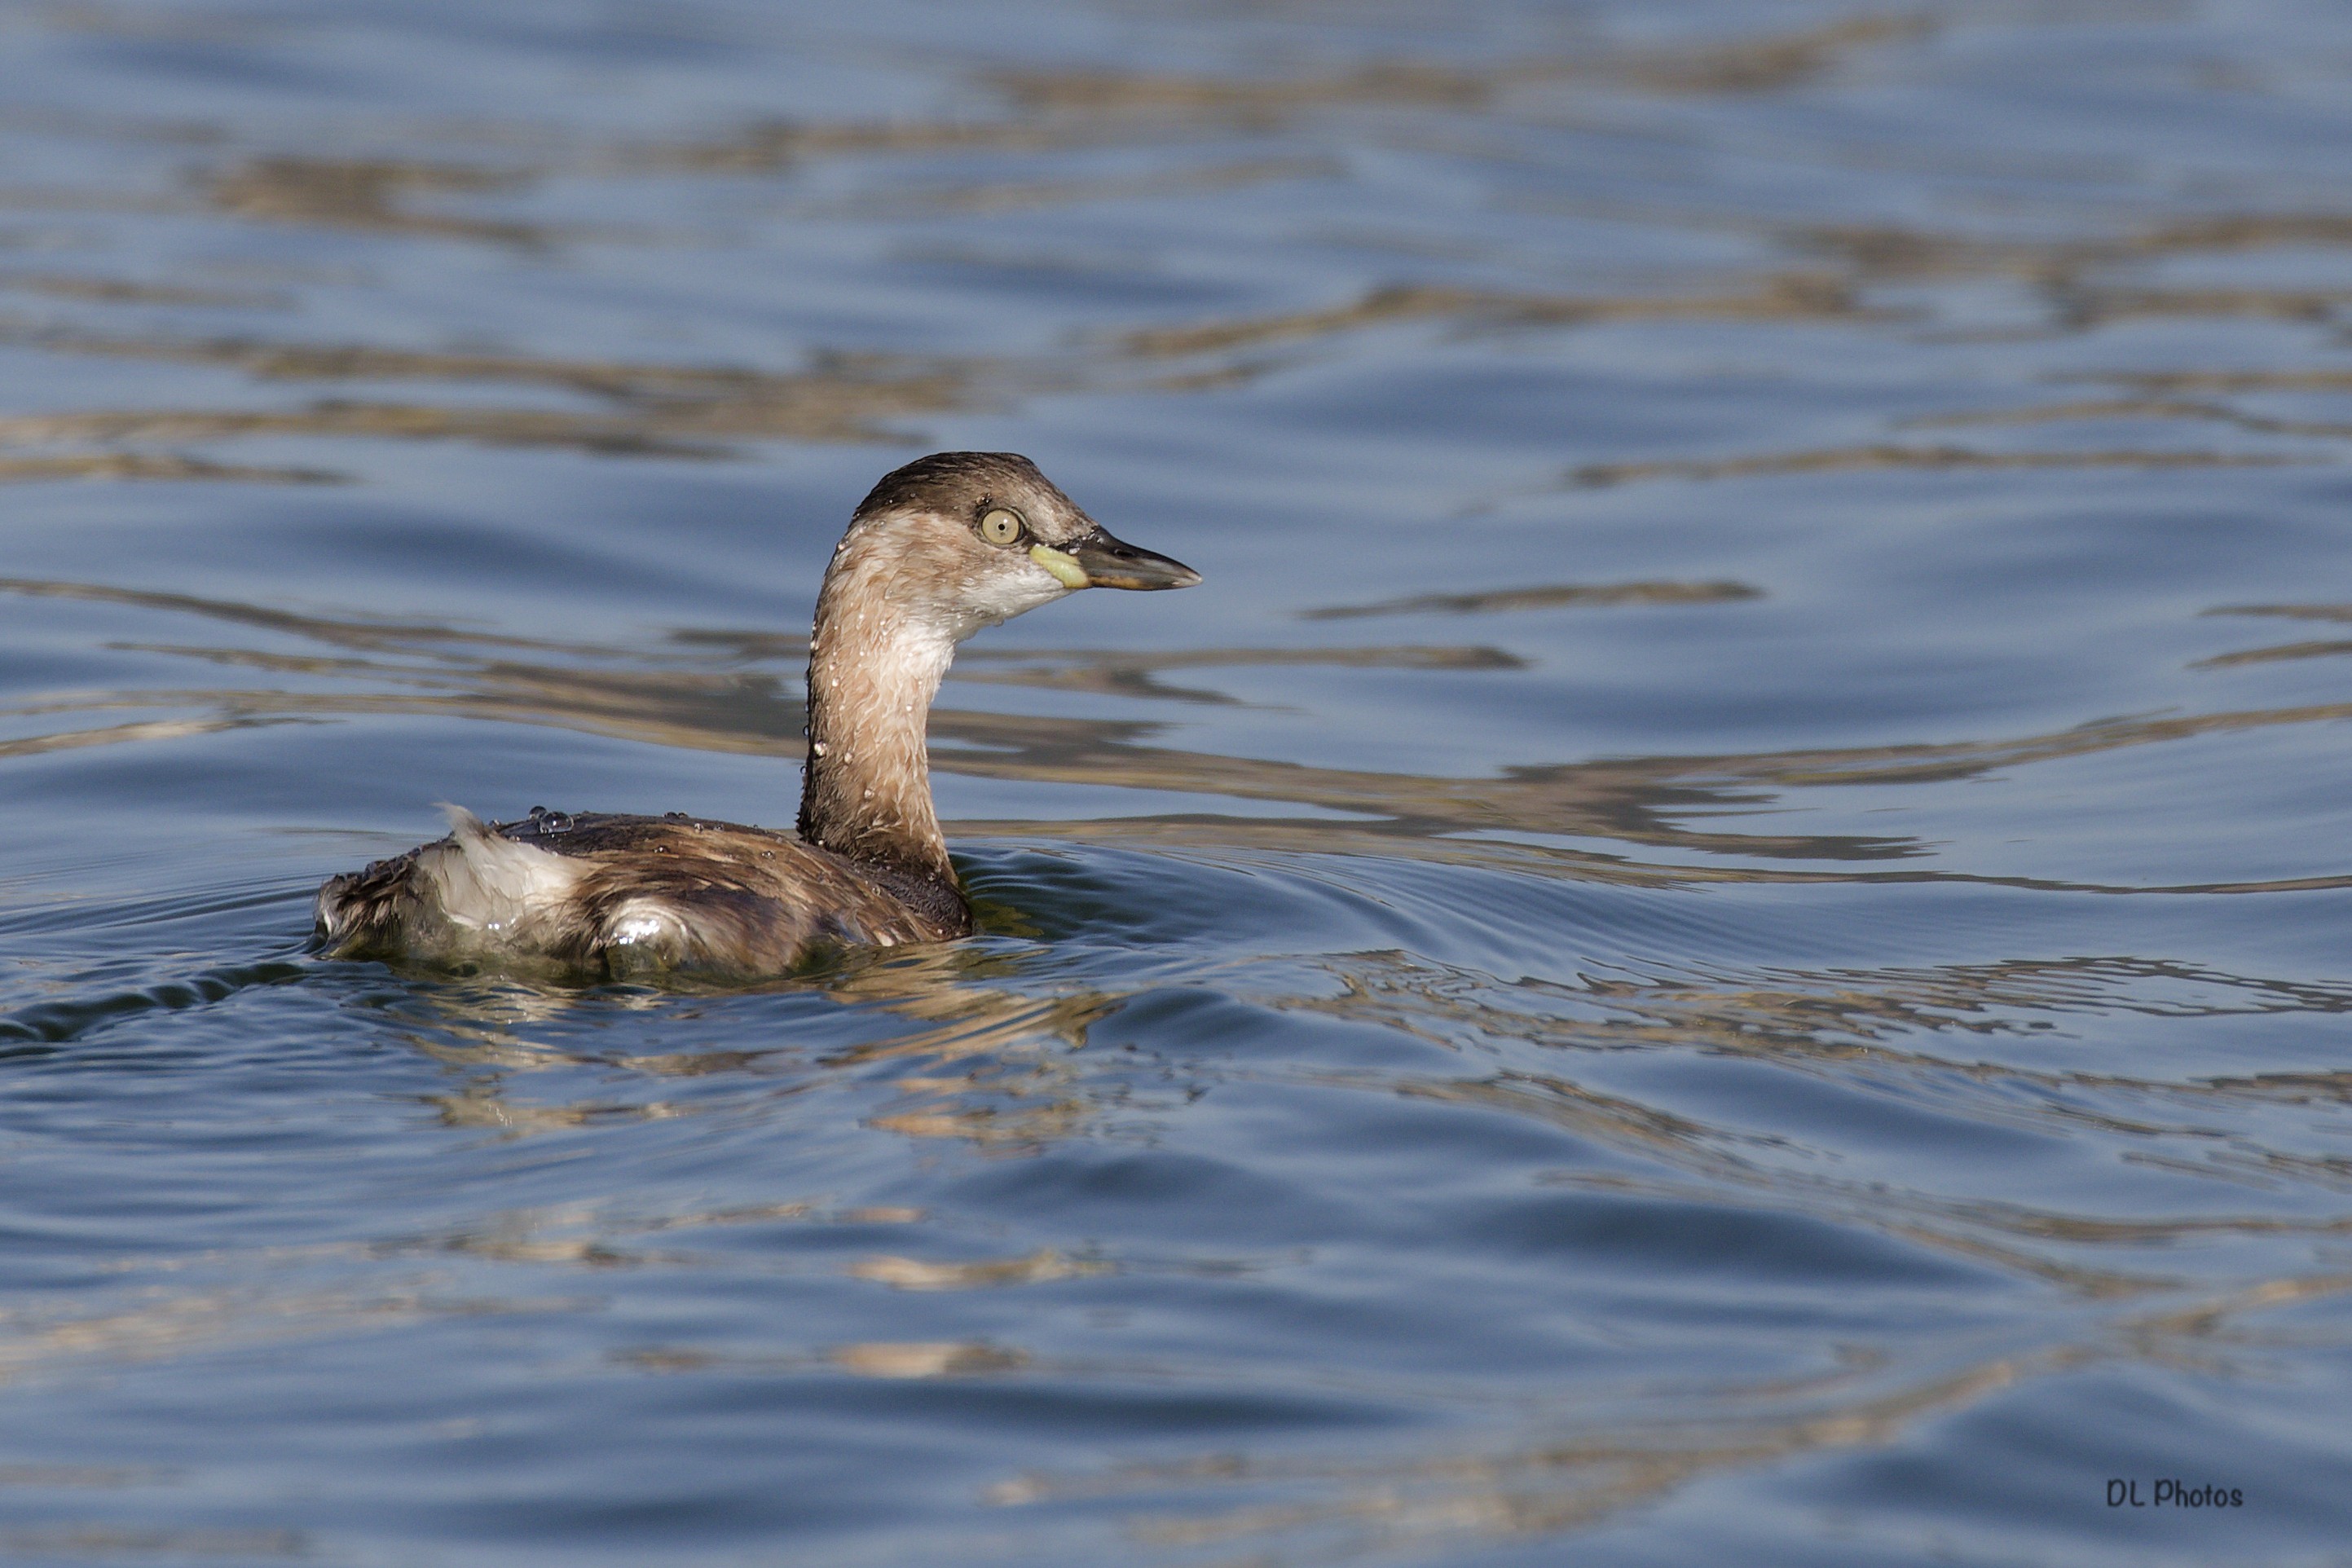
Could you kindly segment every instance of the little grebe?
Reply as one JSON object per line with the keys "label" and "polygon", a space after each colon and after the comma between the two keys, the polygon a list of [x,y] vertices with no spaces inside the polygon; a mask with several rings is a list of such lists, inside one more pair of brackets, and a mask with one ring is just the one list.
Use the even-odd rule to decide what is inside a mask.
{"label": "little grebe", "polygon": [[925,735],[928,712],[960,641],[1078,588],[1185,588],[1202,580],[1191,568],[1112,538],[1021,455],[957,451],[927,457],[887,474],[858,507],[822,582],[808,652],[808,745],[796,835],[688,817],[543,812],[511,824],[487,824],[453,807],[451,836],[325,883],[315,901],[319,942],[331,956],[534,957],[614,973],[671,967],[776,973],[820,947],[936,942],[970,934],[971,914],[948,855],[930,795]]}

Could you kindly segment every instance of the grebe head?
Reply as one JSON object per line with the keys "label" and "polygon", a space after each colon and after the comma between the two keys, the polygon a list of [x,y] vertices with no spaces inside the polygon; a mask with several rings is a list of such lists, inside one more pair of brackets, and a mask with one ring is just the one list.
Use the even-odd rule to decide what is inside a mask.
{"label": "grebe head", "polygon": [[834,569],[888,567],[867,590],[922,627],[952,642],[1081,588],[1163,589],[1190,586],[1202,581],[1198,574],[1170,558],[1128,544],[1106,531],[1024,457],[1009,453],[952,452],[928,456],[886,475],[859,507],[836,554]]}
{"label": "grebe head", "polygon": [[950,889],[956,881],[929,790],[924,719],[960,642],[980,630],[1086,586],[1150,589],[1189,586],[1202,580],[1190,567],[1111,537],[1023,456],[958,451],[925,457],[886,476],[859,506],[824,577],[810,642],[807,752],[799,826],[805,840],[871,865],[890,866]]}

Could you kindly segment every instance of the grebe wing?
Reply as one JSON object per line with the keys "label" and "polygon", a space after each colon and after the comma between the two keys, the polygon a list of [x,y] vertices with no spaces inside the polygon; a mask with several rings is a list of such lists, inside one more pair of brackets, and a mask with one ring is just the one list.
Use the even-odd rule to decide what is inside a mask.
{"label": "grebe wing", "polygon": [[449,837],[329,882],[318,897],[318,925],[324,944],[336,957],[395,952],[431,957],[502,949],[543,954],[562,963],[623,970],[675,966],[768,973],[788,969],[816,949],[848,944],[888,945],[945,940],[970,932],[969,912],[954,887],[857,864],[784,833],[690,817],[535,811],[513,824],[488,825],[455,810]]}

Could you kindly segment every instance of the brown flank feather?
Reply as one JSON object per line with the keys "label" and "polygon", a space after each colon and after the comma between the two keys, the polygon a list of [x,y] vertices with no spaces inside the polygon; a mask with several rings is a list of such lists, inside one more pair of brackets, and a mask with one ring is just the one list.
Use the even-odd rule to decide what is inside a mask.
{"label": "brown flank feather", "polygon": [[[577,890],[527,934],[535,953],[560,964],[615,974],[658,967],[763,973],[782,972],[828,948],[945,941],[971,934],[970,912],[953,884],[927,883],[887,868],[861,866],[793,837],[752,826],[671,816],[540,812],[524,820],[488,827],[498,837],[585,863]],[[504,945],[449,921],[424,869],[438,858],[464,854],[463,826],[452,836],[328,881],[318,897],[318,917],[325,952],[332,957],[463,957],[471,950]]]}

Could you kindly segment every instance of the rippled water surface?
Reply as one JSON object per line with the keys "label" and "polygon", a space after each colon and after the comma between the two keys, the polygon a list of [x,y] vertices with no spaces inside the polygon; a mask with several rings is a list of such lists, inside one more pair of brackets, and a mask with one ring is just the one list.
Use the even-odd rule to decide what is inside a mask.
{"label": "rippled water surface", "polygon": [[[2246,3],[1255,5],[98,4],[0,10],[0,1555],[24,1563],[1516,1564],[2336,1563],[2346,1543],[2352,1340],[2352,24],[2336,6]],[[316,960],[304,945],[319,880],[438,831],[435,802],[793,819],[808,607],[833,538],[876,476],[925,449],[1022,449],[1114,529],[1205,573],[1183,595],[1083,595],[971,644],[932,718],[936,782],[985,933],[761,987],[584,987]],[[2231,1506],[2106,1506],[2110,1481],[2237,1489]]]}

